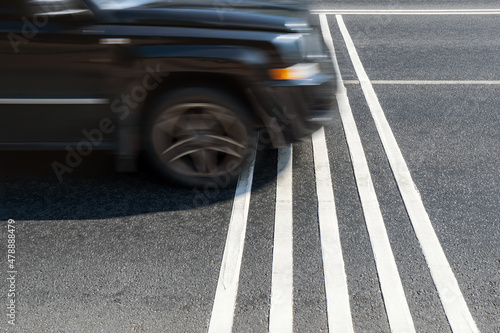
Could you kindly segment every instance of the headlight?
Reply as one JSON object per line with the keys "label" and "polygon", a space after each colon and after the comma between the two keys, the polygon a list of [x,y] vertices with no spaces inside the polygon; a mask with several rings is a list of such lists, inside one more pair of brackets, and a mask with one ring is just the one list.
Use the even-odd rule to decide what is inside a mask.
{"label": "headlight", "polygon": [[320,73],[320,66],[316,63],[301,63],[285,68],[273,69],[269,70],[269,75],[272,79],[277,80],[295,80],[306,79],[310,78],[315,75]]}
{"label": "headlight", "polygon": [[293,64],[301,61],[305,58],[306,54],[306,47],[303,34],[293,33],[295,34],[289,34],[277,36],[273,41],[273,43],[277,48],[281,56],[285,62]]}
{"label": "headlight", "polygon": [[273,43],[277,48],[281,57],[285,63],[292,64],[300,63],[308,61],[314,61],[319,62],[327,60],[328,58],[327,50],[321,37],[317,31],[312,31],[305,33],[296,33],[277,36],[273,41]]}

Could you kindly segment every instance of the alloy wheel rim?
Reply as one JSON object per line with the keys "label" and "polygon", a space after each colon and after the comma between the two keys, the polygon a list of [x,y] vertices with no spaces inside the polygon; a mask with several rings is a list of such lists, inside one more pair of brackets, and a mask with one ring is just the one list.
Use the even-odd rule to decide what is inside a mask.
{"label": "alloy wheel rim", "polygon": [[209,103],[181,103],[166,109],[154,122],[152,134],[152,140],[155,152],[160,161],[178,174],[197,177],[218,177],[235,171],[244,161],[248,153],[249,140],[247,129],[239,118],[228,109],[220,105]]}

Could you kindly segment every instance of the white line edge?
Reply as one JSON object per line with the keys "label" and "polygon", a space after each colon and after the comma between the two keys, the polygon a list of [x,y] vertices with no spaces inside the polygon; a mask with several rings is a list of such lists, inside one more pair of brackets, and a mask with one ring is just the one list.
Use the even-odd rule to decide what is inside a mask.
{"label": "white line edge", "polygon": [[255,163],[255,150],[253,150],[251,160],[252,161],[248,168],[244,170],[239,177],[235,193],[231,218],[228,230],[217,286],[208,332],[211,333],[231,333],[233,323],[239,280],[248,216]]}
{"label": "white line edge", "polygon": [[353,333],[354,331],[350,306],[348,288],[343,257],[334,195],[329,161],[325,135],[323,127],[312,135],[315,174],[316,180],[316,189],[318,201],[318,218],[320,233],[320,238],[322,253],[327,310],[328,330],[331,333],[337,332],[348,333]]}
{"label": "white line edge", "polygon": [[276,193],[275,225],[273,254],[272,275],[271,298],[269,321],[269,333],[293,333],[293,187],[292,164],[292,146],[287,146],[278,150],[278,170]]}
{"label": "white line edge", "polygon": [[[325,41],[332,54],[332,59],[338,73],[338,84],[337,99],[346,138],[350,153],[359,195],[373,251],[383,299],[390,327],[393,332],[415,332],[413,321],[406,299],[404,291],[383,219],[379,204],[362,144],[352,112],[345,88],[342,83],[341,75],[335,55],[333,41],[330,35]],[[321,21],[323,31],[330,32],[325,13],[321,15],[325,18]]]}
{"label": "white line edge", "polygon": [[359,57],[349,33],[341,16],[337,15],[337,20],[348,49],[352,61],[373,118],[400,192],[411,222],[422,249],[444,309],[453,332],[458,333],[472,332],[478,333],[479,330],[469,310],[459,286],[432,225],[430,219],[399,147],[374,90]]}
{"label": "white line edge", "polygon": [[[500,80],[371,80],[371,85],[500,85]],[[354,85],[360,84],[359,80],[344,80],[343,84]]]}
{"label": "white line edge", "polygon": [[422,9],[374,9],[370,10],[368,9],[313,9],[310,13],[317,14],[340,15],[500,15],[500,9],[429,9],[428,10]]}

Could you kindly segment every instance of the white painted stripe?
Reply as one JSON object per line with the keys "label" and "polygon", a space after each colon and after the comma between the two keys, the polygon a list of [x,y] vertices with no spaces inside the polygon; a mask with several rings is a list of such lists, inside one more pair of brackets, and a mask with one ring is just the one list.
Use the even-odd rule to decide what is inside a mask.
{"label": "white painted stripe", "polygon": [[[342,83],[332,39],[328,37],[325,41],[331,52],[338,76],[338,90],[336,95],[353,166],[356,181],[366,223],[375,259],[376,266],[387,315],[392,332],[415,332],[414,326],[395,261],[372,180],[364,151],[348,99],[345,87]],[[328,25],[322,24],[325,30]],[[325,17],[321,22],[327,22]]]}
{"label": "white painted stripe", "polygon": [[[330,333],[337,332],[344,332],[349,333],[354,332],[349,300],[347,281],[344,264],[340,239],[331,174],[325,135],[323,128],[312,135],[318,205],[318,214],[325,280],[325,285],[327,308],[328,327]],[[331,46],[334,56],[333,42],[326,15],[320,15],[321,28],[325,41]],[[337,64],[336,68],[338,80],[341,80]]]}
{"label": "white painted stripe", "polygon": [[317,9],[310,11],[314,14],[324,14],[347,15],[496,15],[500,14],[500,9],[426,9],[371,9]]}
{"label": "white painted stripe", "polygon": [[369,107],[402,197],[412,224],[428,265],[449,322],[454,333],[479,332],[466,303],[459,286],[437,237],[419,193],[414,183],[406,163],[377,97],[359,57],[349,33],[340,15],[338,15],[337,20],[353,64]]}
{"label": "white painted stripe", "polygon": [[251,165],[243,171],[239,178],[234,199],[232,213],[227,236],[213,307],[211,317],[208,333],[230,333],[232,329],[235,306],[238,288],[241,264],[242,260],[248,215],[255,162],[255,151],[254,149]]}
{"label": "white painted stripe", "polygon": [[349,333],[354,332],[350,308],[347,281],[338,226],[338,222],[334,197],[328,153],[325,136],[323,128],[322,128],[312,135],[317,196],[318,198],[318,217],[320,229],[320,238],[322,251],[325,285],[327,310],[328,328],[330,333],[336,332]]}
{"label": "white painted stripe", "polygon": [[0,104],[21,105],[69,105],[92,104],[109,104],[109,99],[89,99],[91,98],[83,99],[41,99],[29,98],[23,99],[17,98],[19,99],[7,98],[0,98]]}
{"label": "white painted stripe", "polygon": [[293,212],[292,169],[292,148],[289,146],[278,150],[278,172],[276,194],[275,225],[274,236],[273,261],[272,270],[271,303],[270,307],[269,328],[270,333],[293,333]]}
{"label": "white painted stripe", "polygon": [[[371,80],[371,85],[500,85],[500,80]],[[343,83],[346,84],[360,84],[359,80],[344,80]]]}

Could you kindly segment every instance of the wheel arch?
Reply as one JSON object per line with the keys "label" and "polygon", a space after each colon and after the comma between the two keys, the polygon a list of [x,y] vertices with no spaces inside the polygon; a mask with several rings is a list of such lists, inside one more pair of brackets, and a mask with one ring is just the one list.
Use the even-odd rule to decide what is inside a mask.
{"label": "wheel arch", "polygon": [[247,84],[241,80],[231,75],[219,73],[189,72],[177,72],[169,75],[166,78],[156,89],[151,92],[145,101],[141,111],[141,122],[143,121],[147,113],[152,107],[156,103],[166,94],[171,91],[185,88],[200,87],[215,89],[220,90],[231,95],[241,103],[245,107],[246,115],[256,125],[260,125],[260,120],[256,113],[252,112],[253,108],[252,102],[246,91]]}

